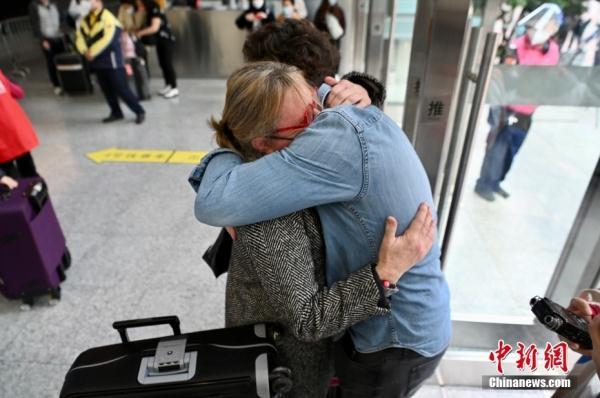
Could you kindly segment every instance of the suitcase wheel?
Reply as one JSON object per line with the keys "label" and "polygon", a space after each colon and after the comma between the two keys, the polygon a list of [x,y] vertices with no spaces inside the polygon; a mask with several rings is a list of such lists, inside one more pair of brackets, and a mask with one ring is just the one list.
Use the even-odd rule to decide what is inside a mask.
{"label": "suitcase wheel", "polygon": [[57,271],[59,278],[60,282],[64,282],[66,280],[66,276],[65,269],[63,264],[61,264],[57,267]]}
{"label": "suitcase wheel", "polygon": [[66,246],[65,249],[65,250],[61,259],[61,264],[64,270],[68,269],[71,265],[71,255],[69,250]]}
{"label": "suitcase wheel", "polygon": [[20,307],[21,311],[29,311],[33,307],[34,301],[34,297],[29,295],[23,295],[22,298],[22,304]]}
{"label": "suitcase wheel", "polygon": [[58,286],[56,287],[51,289],[49,293],[50,293],[50,298],[56,300],[60,300],[61,296],[61,290],[60,286]]}
{"label": "suitcase wheel", "polygon": [[58,304],[60,300],[61,296],[61,290],[60,286],[55,287],[57,288],[53,288],[49,290],[50,298],[48,302],[49,306],[54,306]]}
{"label": "suitcase wheel", "polygon": [[270,375],[271,385],[273,392],[279,396],[282,394],[288,393],[293,388],[293,383],[291,377],[291,372],[289,368],[282,367],[278,367],[273,370]]}

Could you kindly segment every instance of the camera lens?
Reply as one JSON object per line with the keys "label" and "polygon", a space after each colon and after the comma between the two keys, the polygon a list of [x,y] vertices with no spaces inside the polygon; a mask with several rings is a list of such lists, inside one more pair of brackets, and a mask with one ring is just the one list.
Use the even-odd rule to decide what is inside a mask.
{"label": "camera lens", "polygon": [[549,328],[552,330],[557,330],[562,324],[562,320],[555,316],[551,315],[546,315],[544,318],[544,322],[547,326]]}

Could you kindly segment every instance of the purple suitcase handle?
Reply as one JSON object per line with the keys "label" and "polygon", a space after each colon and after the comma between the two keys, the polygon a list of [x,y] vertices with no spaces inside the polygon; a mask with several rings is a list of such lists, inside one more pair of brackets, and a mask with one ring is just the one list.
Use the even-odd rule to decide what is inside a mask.
{"label": "purple suitcase handle", "polygon": [[131,328],[162,325],[167,324],[171,326],[175,335],[181,335],[180,326],[180,319],[176,316],[164,316],[162,317],[158,317],[137,319],[121,321],[117,321],[112,324],[113,328],[117,330],[121,338],[123,343],[127,343],[130,341],[127,333],[127,329]]}

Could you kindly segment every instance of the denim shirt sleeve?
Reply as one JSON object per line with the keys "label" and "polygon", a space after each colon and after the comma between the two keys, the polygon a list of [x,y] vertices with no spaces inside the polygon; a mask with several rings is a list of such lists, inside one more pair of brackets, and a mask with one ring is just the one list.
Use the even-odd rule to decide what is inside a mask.
{"label": "denim shirt sleeve", "polygon": [[197,193],[195,201],[195,216],[201,222],[215,226],[237,226],[250,224],[282,216],[299,210],[324,204],[348,201],[359,197],[363,190],[364,172],[363,149],[352,124],[335,111],[325,111],[320,114],[312,125],[299,135],[288,148],[265,156],[255,161],[246,163],[234,152],[222,149],[210,152],[192,172],[189,181]]}

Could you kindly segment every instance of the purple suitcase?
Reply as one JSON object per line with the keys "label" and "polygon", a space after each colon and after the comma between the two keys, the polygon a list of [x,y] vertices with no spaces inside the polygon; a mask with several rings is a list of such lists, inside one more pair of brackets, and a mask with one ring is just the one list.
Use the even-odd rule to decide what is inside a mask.
{"label": "purple suitcase", "polygon": [[19,180],[19,186],[12,191],[3,190],[0,196],[0,293],[9,298],[22,299],[25,304],[32,305],[36,296],[48,294],[55,299],[60,299],[60,282],[65,279],[65,271],[70,264],[70,255],[65,243],[65,239],[48,195],[46,184],[41,178],[25,178]]}

